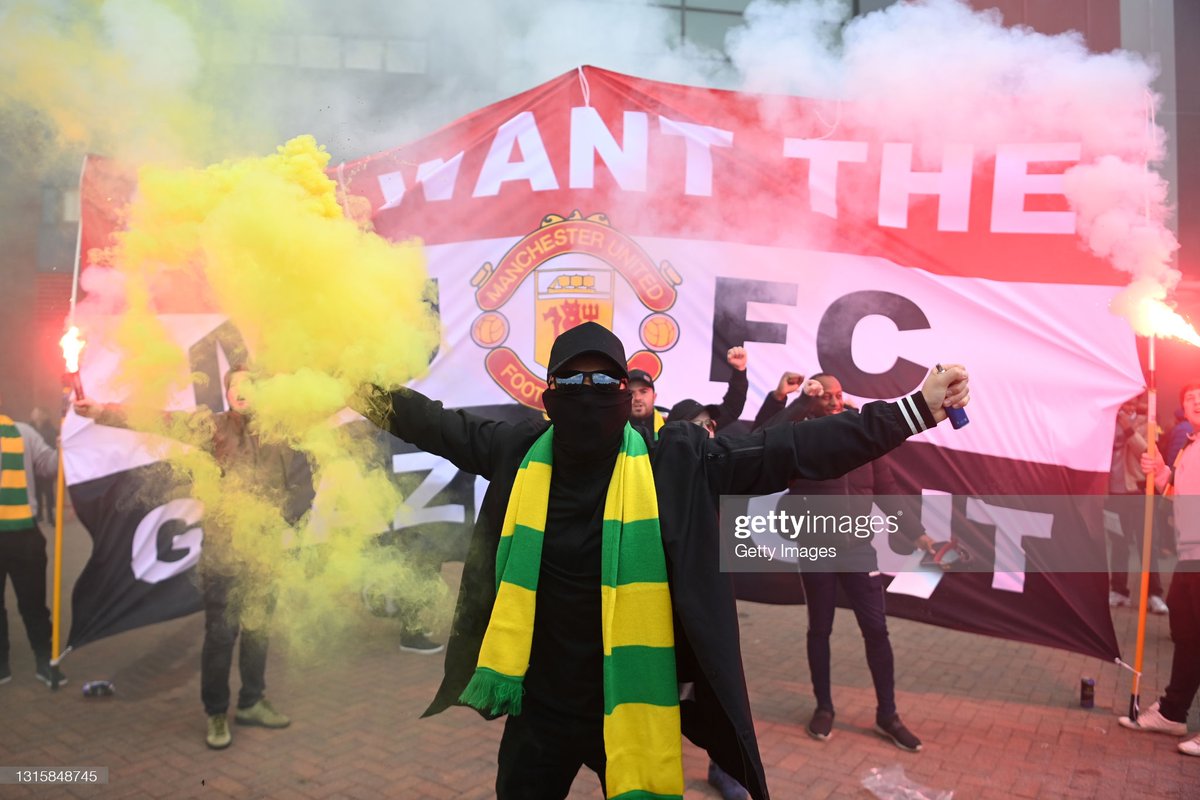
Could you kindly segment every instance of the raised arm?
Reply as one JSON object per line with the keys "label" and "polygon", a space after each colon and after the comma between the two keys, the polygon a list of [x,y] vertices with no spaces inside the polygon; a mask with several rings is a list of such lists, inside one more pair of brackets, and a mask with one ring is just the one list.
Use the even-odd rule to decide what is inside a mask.
{"label": "raised arm", "polygon": [[514,426],[509,423],[493,421],[462,411],[445,409],[441,402],[432,400],[413,390],[404,388],[390,393],[376,387],[368,387],[353,400],[352,407],[382,429],[410,443],[424,451],[447,459],[461,470],[491,479],[501,437]]}
{"label": "raised arm", "polygon": [[746,401],[748,389],[748,378],[746,370],[747,362],[747,354],[744,347],[733,347],[727,353],[727,361],[731,368],[727,389],[719,408],[719,413],[716,418],[718,429],[725,427],[737,421],[743,412]]}
{"label": "raised arm", "polygon": [[709,479],[717,491],[728,494],[760,494],[781,491],[795,478],[822,480],[837,477],[893,449],[909,437],[926,430],[946,418],[946,406],[963,407],[969,399],[966,369],[953,365],[943,373],[931,372],[921,390],[894,402],[879,401],[867,404],[859,414],[845,413],[794,423],[766,427],[747,437],[716,437],[705,444]]}

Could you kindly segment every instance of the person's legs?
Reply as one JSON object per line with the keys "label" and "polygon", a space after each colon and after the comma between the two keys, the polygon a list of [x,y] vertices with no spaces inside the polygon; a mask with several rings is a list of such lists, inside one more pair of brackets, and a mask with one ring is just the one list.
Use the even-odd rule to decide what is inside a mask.
{"label": "person's legs", "polygon": [[205,630],[201,659],[201,697],[206,713],[211,716],[227,713],[230,699],[229,677],[232,663],[233,650],[239,631],[237,622],[229,617],[229,593],[231,578],[217,574],[207,574],[203,579]]}
{"label": "person's legs", "polygon": [[1163,717],[1174,722],[1186,722],[1189,709],[1200,688],[1200,572],[1177,571],[1172,580],[1168,605],[1170,609],[1169,620],[1171,635],[1174,645],[1173,659],[1169,682],[1159,702],[1159,710]]}
{"label": "person's legs", "polygon": [[265,693],[265,669],[268,647],[268,636],[266,630],[250,630],[243,628],[241,632],[241,641],[239,647],[239,669],[241,684],[239,691],[237,707],[241,709],[249,708],[262,699]]}
{"label": "person's legs", "polygon": [[834,712],[831,688],[831,661],[830,642],[836,605],[837,574],[831,573],[814,573],[801,573],[808,615],[807,652],[814,694],[819,709]]}
{"label": "person's legs", "polygon": [[885,721],[896,715],[894,673],[894,659],[887,628],[882,577],[878,574],[856,573],[840,573],[838,576],[850,602],[864,640],[866,655],[877,697],[877,720]]}
{"label": "person's legs", "polygon": [[49,609],[46,604],[46,571],[47,565],[46,540],[39,530],[34,528],[30,530],[0,534],[4,537],[10,537],[8,565],[7,569],[12,581],[19,612],[24,622],[28,638],[39,667],[48,664],[51,657],[51,639],[52,629]]}
{"label": "person's legs", "polygon": [[1123,495],[1112,495],[1106,505],[1106,509],[1116,515],[1121,530],[1120,534],[1109,533],[1109,541],[1111,546],[1110,569],[1110,591],[1126,598],[1130,597],[1129,568],[1130,541],[1128,535],[1132,530],[1129,496]]}
{"label": "person's legs", "polygon": [[0,536],[0,671],[5,670],[9,665],[9,646],[7,611],[5,605],[5,599],[6,579],[12,568],[12,561],[9,557],[2,536]]}
{"label": "person's legs", "polygon": [[541,711],[527,702],[522,714],[507,718],[497,757],[496,797],[500,800],[560,800],[567,796],[581,765],[585,764],[599,775],[603,787],[606,763],[604,754],[602,724],[565,726],[552,721]]}

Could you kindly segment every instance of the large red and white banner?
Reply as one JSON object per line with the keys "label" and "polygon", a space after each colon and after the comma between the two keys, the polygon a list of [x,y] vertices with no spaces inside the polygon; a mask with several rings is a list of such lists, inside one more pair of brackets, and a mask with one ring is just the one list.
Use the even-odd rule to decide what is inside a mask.
{"label": "large red and white banner", "polygon": [[[394,241],[417,236],[424,242],[442,324],[441,346],[415,388],[452,406],[507,413],[539,407],[550,343],[564,329],[588,319],[610,326],[624,341],[632,364],[655,375],[660,406],[688,397],[714,403],[725,393],[727,347],[744,344],[749,354],[750,393],[744,416],[752,417],[783,371],[833,373],[858,400],[893,398],[913,391],[936,362],[964,363],[972,375],[971,425],[958,431],[944,425],[904,445],[895,455],[898,474],[909,489],[963,501],[971,495],[1103,493],[1108,472],[1115,409],[1144,385],[1131,328],[1107,309],[1124,277],[1079,245],[1075,216],[1063,195],[1063,172],[1085,156],[1073,141],[951,142],[883,140],[870,123],[870,110],[826,101],[758,96],[660,83],[585,67],[463,118],[417,142],[332,169],[348,213],[370,219],[377,233]],[[1101,576],[1041,574],[1013,580],[951,574],[924,592],[893,591],[889,611],[935,623],[1113,658],[1117,652]],[[425,481],[409,498],[408,514],[470,524],[477,484],[420,462]],[[89,456],[84,432],[67,448],[69,482],[79,487],[113,474],[113,465]],[[790,601],[790,583],[738,579],[744,597]],[[105,242],[108,211],[84,203],[85,247]],[[214,335],[222,320],[179,333],[196,342]],[[1098,529],[1082,546],[1104,546]]]}

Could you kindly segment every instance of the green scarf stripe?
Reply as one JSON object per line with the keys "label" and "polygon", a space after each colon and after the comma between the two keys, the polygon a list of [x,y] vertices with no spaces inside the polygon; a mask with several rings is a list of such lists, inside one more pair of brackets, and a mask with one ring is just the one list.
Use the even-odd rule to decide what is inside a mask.
{"label": "green scarf stripe", "polygon": [[[540,530],[518,525],[513,536],[501,538],[500,547],[505,549],[503,567],[498,569],[498,574],[502,575],[502,581],[520,586],[531,591],[536,591],[540,569],[540,562],[544,533]],[[501,554],[498,548],[497,563],[501,565]]]}
{"label": "green scarf stripe", "polygon": [[612,655],[605,656],[604,683],[605,714],[610,715],[617,705],[624,703],[642,703],[673,708],[679,701],[679,691],[675,676],[675,662],[673,648],[634,645],[613,648]]}
{"label": "green scarf stripe", "polygon": [[683,795],[672,795],[656,793],[642,790],[633,790],[608,799],[611,800],[682,800]]}
{"label": "green scarf stripe", "polygon": [[643,520],[622,525],[617,521],[605,520],[605,535],[602,546],[605,550],[602,563],[609,563],[612,554],[606,550],[617,545],[612,533],[617,530],[621,531],[619,540],[622,553],[616,579],[611,581],[608,574],[602,576],[602,584],[611,587],[633,583],[652,583],[665,581],[665,558],[663,554],[660,529],[658,520]]}
{"label": "green scarf stripe", "polygon": [[0,490],[0,505],[24,505],[28,503],[28,490],[25,488],[4,488]]}
{"label": "green scarf stripe", "polygon": [[[7,470],[24,470],[24,455],[21,453],[3,453],[0,457],[0,469]],[[5,434],[0,434],[1,437]]]}

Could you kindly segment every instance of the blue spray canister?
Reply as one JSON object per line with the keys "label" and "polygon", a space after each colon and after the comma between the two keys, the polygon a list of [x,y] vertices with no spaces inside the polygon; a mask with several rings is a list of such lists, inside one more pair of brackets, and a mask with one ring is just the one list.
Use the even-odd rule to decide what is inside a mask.
{"label": "blue spray canister", "polygon": [[[945,410],[953,428],[959,429],[967,425],[970,421],[964,408],[947,407]],[[935,366],[938,373],[942,373],[946,371],[940,363]]]}

